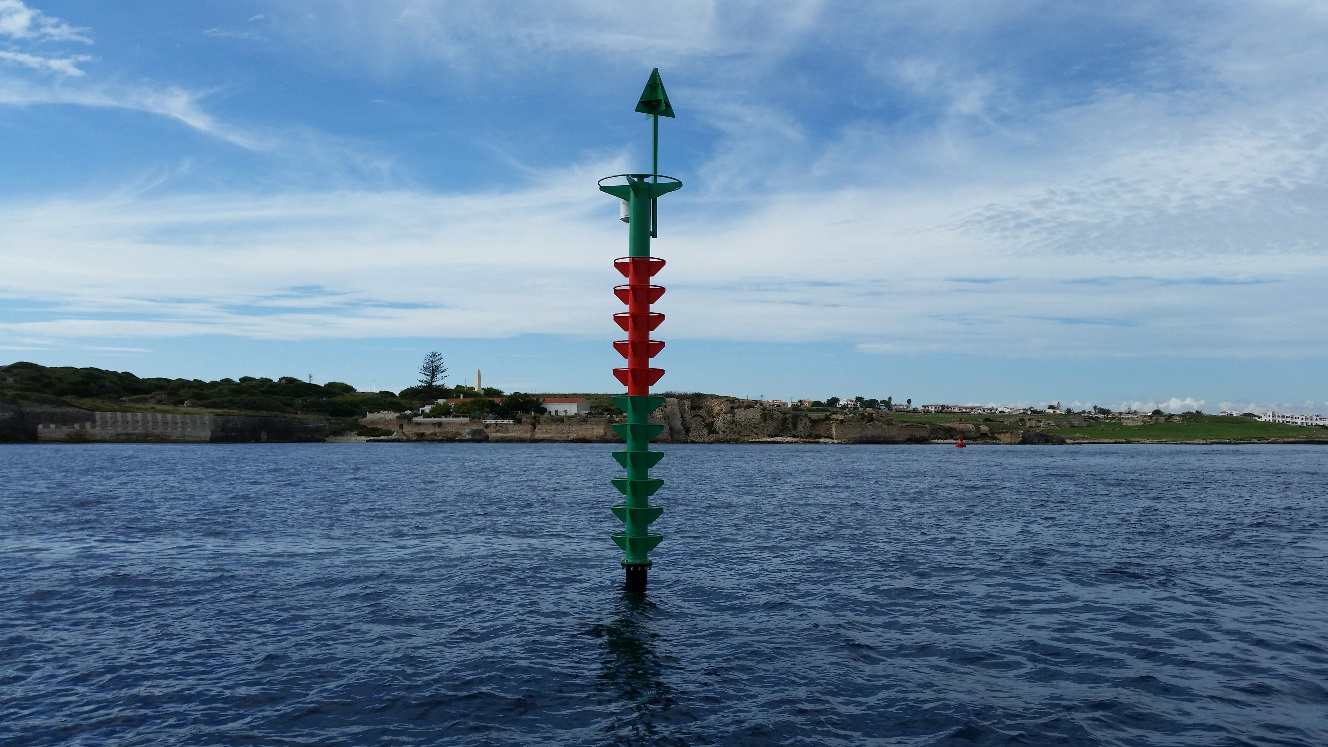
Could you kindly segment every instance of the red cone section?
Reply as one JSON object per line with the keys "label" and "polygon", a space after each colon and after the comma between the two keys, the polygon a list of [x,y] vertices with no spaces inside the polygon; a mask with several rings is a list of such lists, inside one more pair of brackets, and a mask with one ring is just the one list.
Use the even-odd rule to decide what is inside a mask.
{"label": "red cone section", "polygon": [[614,288],[615,295],[624,303],[631,305],[634,296],[644,292],[646,305],[651,304],[658,300],[663,294],[665,290],[662,286],[654,285],[646,285],[643,292],[640,286],[624,285],[619,285]]}
{"label": "red cone section", "polygon": [[659,299],[665,291],[663,287],[650,283],[650,279],[665,265],[665,261],[656,257],[623,257],[615,260],[615,266],[628,282],[614,288],[615,295],[628,306],[628,311],[614,314],[614,320],[628,335],[628,339],[615,341],[613,346],[627,361],[627,367],[614,369],[614,374],[627,388],[627,396],[643,396],[649,394],[649,388],[663,376],[664,369],[650,367],[650,360],[664,348],[664,342],[650,339],[649,334],[663,322],[664,314],[650,311],[650,305]]}
{"label": "red cone section", "polygon": [[627,340],[614,341],[614,348],[622,355],[630,361],[633,357],[638,357],[646,361],[660,352],[664,346],[663,341],[649,340],[634,342]]}
{"label": "red cone section", "polygon": [[666,264],[664,260],[656,257],[622,257],[615,260],[615,266],[623,276],[628,279],[629,284],[635,285],[648,284],[650,278],[660,271]]}

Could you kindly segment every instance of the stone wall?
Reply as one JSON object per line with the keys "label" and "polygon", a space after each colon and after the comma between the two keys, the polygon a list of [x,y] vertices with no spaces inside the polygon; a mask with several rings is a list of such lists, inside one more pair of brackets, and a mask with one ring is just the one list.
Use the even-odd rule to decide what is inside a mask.
{"label": "stone wall", "polygon": [[43,422],[38,424],[36,441],[154,441],[209,442],[217,416],[152,413],[86,412],[86,418],[75,422]]}
{"label": "stone wall", "polygon": [[0,403],[0,441],[79,442],[248,442],[275,441],[320,441],[328,435],[328,421],[320,417],[222,415],[124,412],[99,412],[18,402]]}

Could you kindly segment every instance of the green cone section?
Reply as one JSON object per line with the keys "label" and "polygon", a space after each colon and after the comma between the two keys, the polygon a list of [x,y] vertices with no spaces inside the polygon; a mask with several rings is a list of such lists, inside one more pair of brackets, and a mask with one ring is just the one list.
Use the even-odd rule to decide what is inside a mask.
{"label": "green cone section", "polygon": [[663,405],[665,401],[664,397],[655,395],[635,396],[620,395],[613,397],[614,404],[627,415],[627,424],[649,424],[649,415]]}
{"label": "green cone section", "polygon": [[646,474],[648,469],[655,466],[664,456],[662,452],[653,452],[649,451],[641,452],[618,451],[612,453],[615,460],[627,470],[629,475],[634,474]]}
{"label": "green cone section", "polygon": [[614,457],[626,470],[626,477],[613,479],[612,483],[624,497],[624,502],[612,507],[613,514],[624,523],[624,530],[613,534],[612,538],[624,552],[623,565],[649,566],[651,562],[647,554],[663,540],[662,534],[649,531],[648,526],[661,516],[663,508],[650,503],[650,498],[663,484],[663,480],[649,477],[649,469],[657,464],[664,455],[660,452],[649,450],[650,441],[662,431],[663,425],[649,423],[649,415],[664,403],[664,397],[647,396],[615,396],[614,403],[627,414],[627,423],[614,425],[613,429],[625,442],[625,450],[612,452]]}
{"label": "green cone section", "polygon": [[663,484],[663,480],[656,478],[641,480],[631,480],[624,478],[615,478],[610,481],[624,496],[639,495],[646,497],[653,495]]}
{"label": "green cone section", "polygon": [[[627,536],[625,531],[612,534],[612,538],[625,554],[623,565],[644,565],[648,566],[652,564],[647,554],[657,546],[663,539],[662,533],[647,533],[641,536]],[[630,560],[637,557],[637,560]]]}
{"label": "green cone section", "polygon": [[657,519],[662,513],[663,509],[659,506],[649,506],[642,508],[628,508],[624,503],[611,507],[613,514],[626,524],[629,520],[634,523],[640,523],[647,525]]}
{"label": "green cone section", "polygon": [[628,444],[629,451],[633,450],[631,445],[635,443],[648,445],[663,429],[663,424],[628,424],[616,424],[610,427]]}

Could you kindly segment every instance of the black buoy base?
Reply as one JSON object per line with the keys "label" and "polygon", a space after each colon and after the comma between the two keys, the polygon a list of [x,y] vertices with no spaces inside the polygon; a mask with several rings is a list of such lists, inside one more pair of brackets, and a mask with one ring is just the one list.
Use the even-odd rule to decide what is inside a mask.
{"label": "black buoy base", "polygon": [[625,590],[629,592],[645,592],[647,588],[647,573],[650,565],[630,565],[624,564],[623,567],[625,571]]}

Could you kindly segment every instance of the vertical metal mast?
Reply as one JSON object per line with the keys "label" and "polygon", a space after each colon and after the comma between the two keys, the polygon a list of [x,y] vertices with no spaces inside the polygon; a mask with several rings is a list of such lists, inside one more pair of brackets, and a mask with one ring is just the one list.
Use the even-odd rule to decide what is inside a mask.
{"label": "vertical metal mast", "polygon": [[[626,202],[629,228],[629,255],[615,260],[615,266],[628,281],[614,288],[615,295],[627,305],[627,311],[614,314],[615,321],[627,334],[627,339],[614,341],[614,347],[627,361],[626,367],[613,369],[614,375],[627,389],[627,394],[613,399],[626,416],[626,423],[613,425],[615,432],[625,440],[625,450],[612,453],[615,459],[626,471],[626,476],[611,481],[625,499],[611,510],[624,524],[624,530],[611,536],[624,553],[622,564],[628,591],[645,591],[647,584],[647,573],[652,564],[648,553],[660,543],[663,535],[649,531],[649,526],[664,510],[649,499],[664,482],[648,475],[664,454],[649,449],[649,443],[664,427],[649,422],[649,415],[663,404],[664,398],[650,395],[650,389],[665,371],[650,366],[650,360],[664,348],[664,342],[649,338],[665,317],[650,307],[665,291],[650,280],[665,265],[664,260],[650,255],[650,241],[657,236],[657,197],[682,187],[680,180],[658,174],[658,117],[674,115],[657,68],[653,70],[635,110],[652,116],[652,171],[648,174],[622,174],[600,180],[600,189]],[[611,180],[625,180],[620,184],[604,184]]]}

